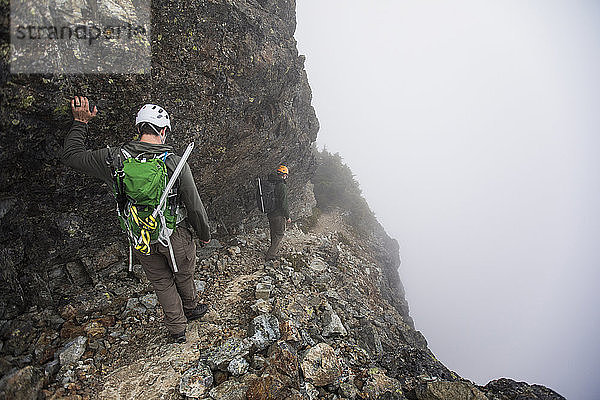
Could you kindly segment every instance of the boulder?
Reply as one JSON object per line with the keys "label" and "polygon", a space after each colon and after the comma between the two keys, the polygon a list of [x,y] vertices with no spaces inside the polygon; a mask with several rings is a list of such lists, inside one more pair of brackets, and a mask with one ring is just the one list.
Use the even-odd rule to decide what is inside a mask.
{"label": "boulder", "polygon": [[325,343],[318,343],[318,344],[310,348],[303,358],[301,365],[305,378],[315,386],[319,387],[328,385],[334,382],[341,377],[342,371],[341,364],[332,347]]}
{"label": "boulder", "polygon": [[280,337],[279,323],[277,318],[271,314],[263,314],[254,318],[249,327],[249,334],[250,338],[258,350],[264,350],[279,339]]}
{"label": "boulder", "polygon": [[246,395],[248,400],[263,400],[284,399],[291,394],[291,390],[280,380],[275,376],[269,375],[265,375],[251,382],[248,388]]}
{"label": "boulder", "polygon": [[27,367],[17,370],[3,377],[0,381],[0,398],[19,400],[34,400],[38,399],[41,390],[44,384],[44,372],[37,368],[32,366],[27,366]]}
{"label": "boulder", "polygon": [[278,341],[270,347],[267,371],[273,375],[280,375],[278,378],[289,386],[299,388],[299,368],[298,357],[295,349],[289,344],[284,341]]}
{"label": "boulder", "polygon": [[462,381],[434,381],[421,385],[416,388],[416,395],[418,400],[488,400],[488,398],[477,388],[470,382]]}
{"label": "boulder", "polygon": [[385,398],[391,400],[405,400],[400,382],[398,380],[388,377],[383,370],[376,368],[371,368],[368,372],[368,378],[364,385],[360,394],[365,400],[376,400],[381,398]]}
{"label": "boulder", "polygon": [[86,349],[87,339],[85,336],[80,336],[67,343],[64,347],[58,354],[58,358],[60,361],[61,366],[66,366],[75,364],[81,357],[84,353]]}
{"label": "boulder", "polygon": [[535,384],[531,385],[525,382],[519,382],[506,378],[501,378],[490,382],[480,389],[486,393],[490,399],[494,398],[498,398],[502,400],[518,398],[525,398],[551,400],[566,400],[563,396],[548,388],[540,385]]}
{"label": "boulder", "polygon": [[235,381],[236,380],[227,380],[216,387],[210,390],[209,394],[211,399],[218,400],[246,400],[246,393],[248,388],[248,384]]}
{"label": "boulder", "polygon": [[179,393],[184,396],[191,397],[200,397],[206,394],[210,389],[213,384],[213,376],[209,367],[203,363],[199,363],[197,366],[186,371],[181,378],[179,388]]}
{"label": "boulder", "polygon": [[252,342],[247,339],[243,339],[236,337],[232,337],[216,349],[212,350],[208,356],[206,361],[209,367],[213,370],[220,369],[218,370],[227,371],[230,363],[237,357],[244,357],[248,355],[252,346]]}

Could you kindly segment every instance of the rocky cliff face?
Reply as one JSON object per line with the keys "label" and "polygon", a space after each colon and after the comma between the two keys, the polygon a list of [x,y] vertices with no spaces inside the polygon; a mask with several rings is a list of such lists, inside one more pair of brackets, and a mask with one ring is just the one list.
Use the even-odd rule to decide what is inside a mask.
{"label": "rocky cliff face", "polygon": [[[344,219],[345,210],[336,209],[305,220],[314,202],[310,181],[317,159],[311,148],[318,129],[305,70],[294,41],[295,2],[282,0],[203,0],[153,3],[151,75],[9,75],[6,33],[2,43],[1,173],[0,216],[1,221],[0,390],[2,398],[69,398],[356,399],[562,399],[549,389],[501,379],[481,388],[459,377],[435,358],[422,335],[415,330],[397,271],[399,262],[398,245],[376,224],[367,235]],[[217,240],[197,251],[197,288],[212,310],[203,320],[189,323],[187,344],[169,344],[158,303],[139,265],[131,275],[126,272],[126,249],[112,212],[113,201],[107,187],[60,165],[60,147],[71,122],[68,100],[74,94],[86,94],[99,104],[102,112],[90,125],[89,146],[93,148],[130,140],[135,112],[145,102],[158,102],[171,112],[174,121],[172,143],[179,149],[192,140],[198,145],[189,162],[210,215]],[[265,264],[262,257],[268,242],[264,217],[254,209],[254,177],[265,174],[282,161],[290,167],[293,219],[300,221],[286,235],[282,259]],[[2,2],[4,33],[8,28],[8,3]]]}
{"label": "rocky cliff face", "polygon": [[58,300],[49,286],[48,267],[79,260],[113,242],[119,233],[112,214],[113,201],[105,186],[60,164],[61,145],[71,123],[69,100],[75,94],[87,95],[100,106],[101,113],[90,125],[89,147],[96,148],[131,140],[133,136],[133,121],[140,106],[147,102],[162,104],[173,116],[173,134],[169,141],[179,150],[191,141],[196,141],[196,149],[189,160],[215,230],[219,233],[234,233],[256,222],[253,179],[270,171],[283,161],[292,171],[290,185],[296,201],[293,205],[296,217],[310,209],[304,196],[314,162],[311,150],[319,126],[311,103],[311,94],[303,64],[304,58],[298,54],[293,36],[295,28],[295,3],[291,1],[223,1],[155,2],[152,9],[152,73],[144,75],[8,75],[8,2],[1,3],[5,32],[2,45],[2,104],[0,115],[2,142],[0,182],[0,214],[2,225],[0,266],[4,277],[3,293],[10,292],[10,304],[52,304]]}

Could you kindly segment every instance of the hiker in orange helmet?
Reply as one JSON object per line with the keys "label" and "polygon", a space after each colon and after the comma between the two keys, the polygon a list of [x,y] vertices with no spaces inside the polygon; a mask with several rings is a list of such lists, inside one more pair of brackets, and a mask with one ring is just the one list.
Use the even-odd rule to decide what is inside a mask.
{"label": "hiker in orange helmet", "polygon": [[270,174],[268,178],[269,182],[275,185],[274,191],[275,201],[274,207],[268,214],[271,244],[266,254],[266,261],[274,260],[280,244],[283,238],[287,223],[291,222],[288,203],[286,182],[289,172],[288,167],[284,165],[280,165],[277,169],[275,173]]}

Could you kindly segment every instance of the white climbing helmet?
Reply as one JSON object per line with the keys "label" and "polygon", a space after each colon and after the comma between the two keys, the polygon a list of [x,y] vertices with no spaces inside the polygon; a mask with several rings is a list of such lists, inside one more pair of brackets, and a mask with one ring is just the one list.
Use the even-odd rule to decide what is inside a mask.
{"label": "white climbing helmet", "polygon": [[166,126],[171,131],[170,117],[166,111],[161,107],[157,105],[151,104],[144,104],[138,112],[136,117],[135,126],[139,125],[140,123],[147,122],[162,128]]}

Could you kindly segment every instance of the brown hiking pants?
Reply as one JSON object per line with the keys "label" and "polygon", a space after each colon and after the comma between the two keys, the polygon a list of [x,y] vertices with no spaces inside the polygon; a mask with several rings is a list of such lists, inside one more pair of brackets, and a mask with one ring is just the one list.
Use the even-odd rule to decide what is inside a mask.
{"label": "brown hiking pants", "polygon": [[151,255],[144,255],[138,251],[134,250],[149,280],[152,284],[164,312],[164,320],[168,330],[173,334],[177,334],[185,330],[187,322],[184,311],[191,311],[197,306],[198,300],[194,280],[196,248],[192,235],[189,229],[183,226],[178,226],[170,237],[178,270],[177,274],[173,272],[169,249],[159,243],[151,244]]}
{"label": "brown hiking pants", "polygon": [[286,225],[286,218],[282,216],[275,215],[268,217],[269,221],[270,233],[271,244],[266,254],[266,258],[269,259],[275,257],[280,244],[284,236],[285,229]]}

